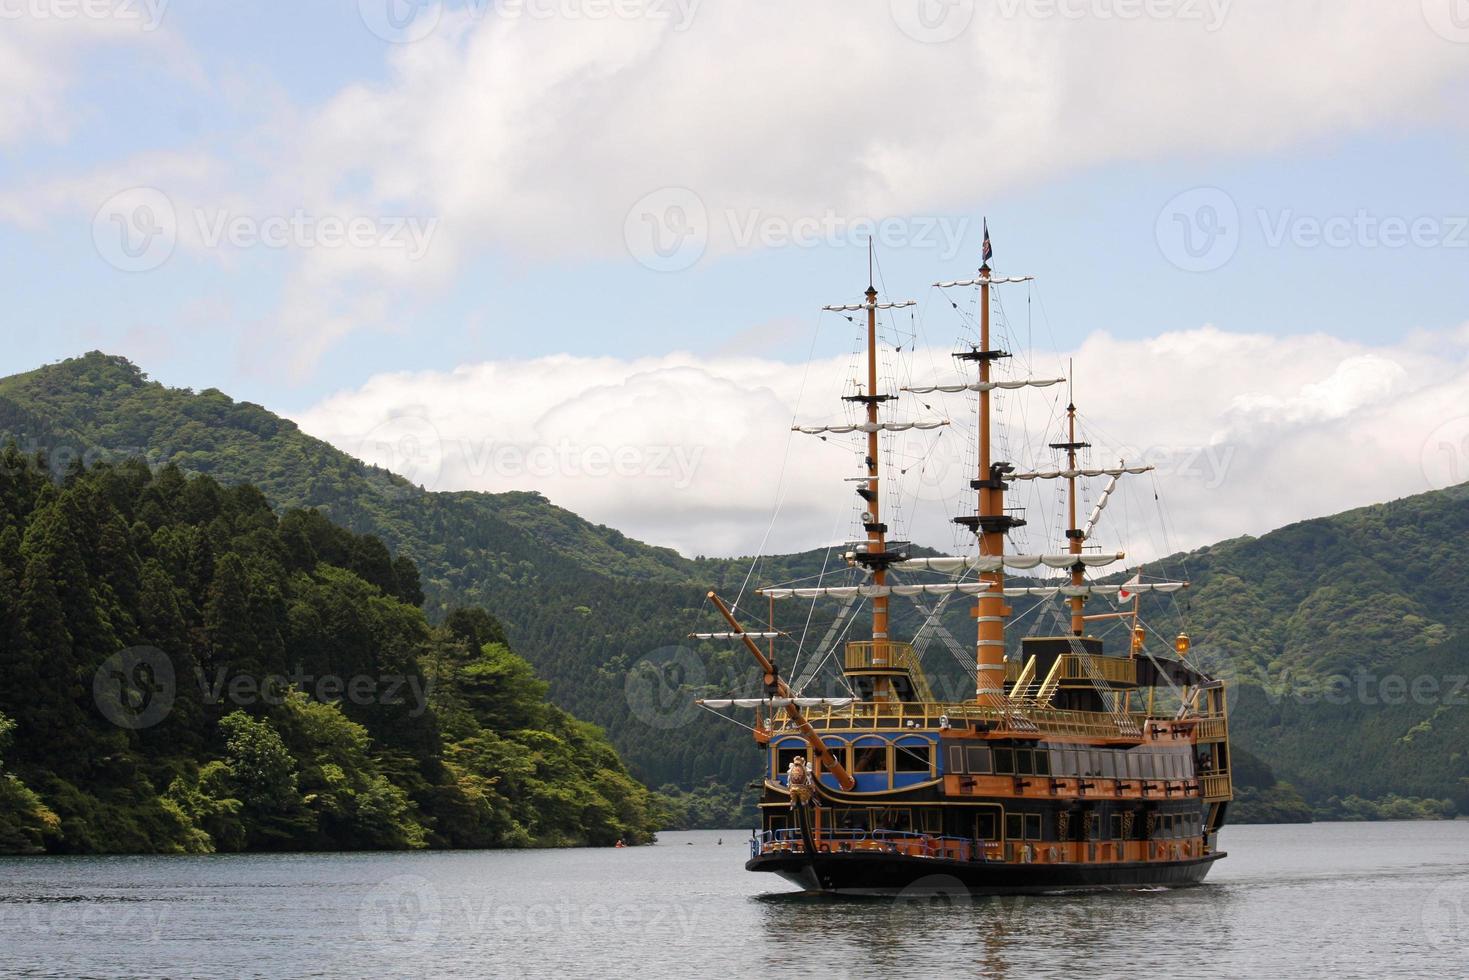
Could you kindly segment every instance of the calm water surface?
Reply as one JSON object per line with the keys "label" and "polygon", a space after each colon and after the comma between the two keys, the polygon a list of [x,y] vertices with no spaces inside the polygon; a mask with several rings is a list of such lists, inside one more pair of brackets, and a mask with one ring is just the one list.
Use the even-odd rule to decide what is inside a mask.
{"label": "calm water surface", "polygon": [[0,975],[28,977],[388,977],[744,977],[1059,976],[1469,976],[1469,821],[1449,823],[1340,824],[1226,828],[1223,844],[1230,853],[1201,888],[1100,895],[946,901],[840,900],[793,896],[776,880],[743,872],[744,832],[668,833],[658,846],[632,849],[410,854],[0,859]]}

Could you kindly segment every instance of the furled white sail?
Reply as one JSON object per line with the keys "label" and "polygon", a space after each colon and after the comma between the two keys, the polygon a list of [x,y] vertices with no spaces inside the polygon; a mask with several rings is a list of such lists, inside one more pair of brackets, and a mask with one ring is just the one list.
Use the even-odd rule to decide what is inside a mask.
{"label": "furled white sail", "polygon": [[827,433],[842,434],[860,431],[870,433],[878,431],[900,432],[913,429],[930,430],[949,424],[948,420],[933,420],[931,421],[866,423],[828,426],[793,426],[792,430],[808,434],[822,434]]}
{"label": "furled white sail", "polygon": [[939,557],[912,559],[896,564],[894,568],[907,571],[927,571],[954,574],[964,571],[993,572],[1005,567],[1021,569],[1033,569],[1042,565],[1054,569],[1069,568],[1078,562],[1087,567],[1103,567],[1125,559],[1125,553],[1091,554],[1074,555],[1067,553],[1036,555],[1009,554],[1000,556]]}
{"label": "furled white sail", "polygon": [[833,312],[855,312],[873,309],[882,310],[901,309],[916,306],[917,302],[913,300],[907,300],[898,302],[879,303],[874,306],[870,304],[829,305],[821,307],[824,311]]}
{"label": "furled white sail", "polygon": [[785,635],[777,631],[753,632],[727,632],[690,633],[689,637],[695,639],[738,639],[744,637],[755,639],[770,639],[779,638]]}
{"label": "furled white sail", "polygon": [[1044,388],[1063,383],[1067,380],[1063,379],[1029,379],[922,386],[906,387],[901,388],[902,391],[918,394],[927,394],[937,392],[952,394],[964,391],[984,392],[998,389],[1013,390],[1027,387]]}
{"label": "furled white sail", "polygon": [[1112,476],[1103,491],[1098,498],[1094,507],[1083,529],[1083,536],[1089,538],[1101,517],[1117,484],[1118,476]]}
{"label": "furled white sail", "polygon": [[932,284],[938,288],[949,288],[974,286],[986,281],[992,285],[1022,283],[1035,280],[1034,276],[1027,275],[1015,277],[997,277],[986,280],[976,279],[957,281],[939,282]]}
{"label": "furled white sail", "polygon": [[696,703],[705,707],[721,709],[730,707],[751,708],[764,706],[777,707],[784,707],[793,703],[799,707],[805,708],[821,706],[843,707],[853,703],[854,698],[797,698],[793,699],[776,697],[763,699],[755,698],[700,699]]}
{"label": "furled white sail", "polygon": [[[991,591],[986,582],[960,582],[917,585],[830,587],[808,588],[776,588],[758,590],[761,594],[773,599],[798,598],[872,598],[894,596],[902,597],[951,594],[978,595]],[[1059,595],[1069,598],[1097,595],[1114,597],[1122,587],[1118,585],[1094,585],[1074,586],[1068,585],[1004,588],[1005,597],[1046,597]],[[1147,592],[1174,593],[1188,586],[1187,582],[1159,582],[1128,586],[1128,592]]]}
{"label": "furled white sail", "polygon": [[1008,474],[1005,480],[1024,481],[1040,479],[1067,479],[1079,477],[1092,477],[1107,476],[1116,477],[1124,475],[1137,475],[1154,470],[1153,466],[1083,469],[1064,469]]}

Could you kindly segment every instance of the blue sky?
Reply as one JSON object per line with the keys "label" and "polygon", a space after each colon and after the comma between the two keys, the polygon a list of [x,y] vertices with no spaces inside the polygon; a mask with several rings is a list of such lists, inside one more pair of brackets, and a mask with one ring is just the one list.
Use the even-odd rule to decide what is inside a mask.
{"label": "blue sky", "polygon": [[[936,0],[728,7],[635,0],[628,16],[597,16],[571,0],[526,0],[535,17],[502,6],[406,7],[398,0],[256,4],[119,2],[112,17],[62,21],[66,0],[28,0],[0,38],[17,96],[0,120],[0,253],[9,274],[10,325],[0,361],[5,374],[96,348],[128,356],[165,383],[227,392],[318,423],[351,444],[324,405],[363,395],[381,377],[570,356],[612,364],[589,388],[620,384],[639,364],[685,351],[706,371],[734,357],[804,365],[823,303],[851,300],[866,282],[859,218],[892,219],[896,237],[877,251],[888,291],[927,301],[930,281],[971,275],[987,215],[1001,272],[1038,275],[1032,339],[1049,352],[1073,352],[1099,336],[1140,344],[1210,325],[1231,336],[1322,337],[1318,384],[1360,352],[1393,348],[1417,332],[1453,337],[1469,318],[1468,41],[1446,0],[1415,0],[1388,14],[1375,4],[1220,1],[1218,25],[1194,23],[1184,0],[1151,19],[1119,21],[1114,0],[1073,0],[1068,17],[1020,0],[961,0],[923,12],[962,19],[918,37],[908,7]],[[291,231],[282,247],[206,241],[210,222],[244,218],[248,233],[295,216],[368,221],[376,241],[335,249]],[[122,268],[104,240],[138,213],[137,187],[161,192],[174,224],[168,257],[137,272]],[[640,224],[680,226],[692,206],[694,250],[658,272],[637,239]],[[387,9],[410,19],[415,10],[435,26],[410,44],[383,40],[371,27]],[[824,217],[840,229],[807,245],[779,244],[793,224]],[[419,223],[424,251],[407,258],[392,230],[401,219]],[[819,358],[842,354],[850,338],[823,327],[814,347]],[[925,340],[947,346],[953,325],[925,317]],[[1282,405],[1300,393],[1295,377],[1260,395]],[[1342,240],[1321,243],[1322,223]]]}

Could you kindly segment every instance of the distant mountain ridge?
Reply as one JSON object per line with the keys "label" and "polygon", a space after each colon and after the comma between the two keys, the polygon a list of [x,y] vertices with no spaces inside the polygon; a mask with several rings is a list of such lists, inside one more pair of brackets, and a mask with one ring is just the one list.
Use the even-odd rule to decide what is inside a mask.
{"label": "distant mountain ridge", "polygon": [[[419,563],[431,618],[457,602],[483,605],[502,618],[513,643],[551,683],[551,696],[566,709],[605,726],[634,771],[652,782],[691,785],[709,777],[730,786],[746,781],[759,766],[746,734],[660,702],[652,719],[632,701],[628,669],[641,660],[677,662],[670,650],[699,622],[706,589],[740,589],[749,561],[688,558],[583,520],[534,493],[429,492],[353,458],[257,405],[235,402],[213,388],[199,393],[157,385],[126,359],[94,353],[0,380],[0,435],[28,447],[108,455],[142,454],[226,482],[253,482],[278,506],[315,506],[344,527],[375,535]],[[1460,557],[1469,543],[1469,495],[1462,486],[1295,524],[1256,538],[1233,539],[1149,566],[1182,570],[1194,585],[1183,604],[1204,663],[1241,684],[1234,697],[1237,741],[1323,807],[1333,798],[1406,796],[1454,799],[1469,810],[1469,708],[1458,702],[1453,678],[1468,672],[1469,565]],[[654,692],[660,699],[682,696],[749,673],[737,652],[700,651],[694,675],[667,679],[690,689]],[[819,570],[822,553],[766,558],[762,578],[781,579]],[[1435,697],[1393,696],[1397,678],[1437,680]],[[1332,676],[1363,681],[1376,694],[1327,697]],[[938,677],[959,669],[940,653],[929,667]],[[955,609],[955,632],[967,620]]]}

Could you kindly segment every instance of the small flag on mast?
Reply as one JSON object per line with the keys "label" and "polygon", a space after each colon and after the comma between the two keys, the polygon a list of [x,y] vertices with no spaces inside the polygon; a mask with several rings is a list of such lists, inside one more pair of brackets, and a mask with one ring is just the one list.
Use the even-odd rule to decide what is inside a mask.
{"label": "small flag on mast", "polygon": [[993,257],[993,250],[987,225],[987,218],[984,219],[983,234],[982,259],[983,263],[987,265]]}
{"label": "small flag on mast", "polygon": [[1141,585],[1141,571],[1120,586],[1117,596],[1118,603],[1129,601],[1134,598],[1136,594],[1132,589]]}

